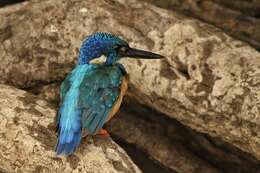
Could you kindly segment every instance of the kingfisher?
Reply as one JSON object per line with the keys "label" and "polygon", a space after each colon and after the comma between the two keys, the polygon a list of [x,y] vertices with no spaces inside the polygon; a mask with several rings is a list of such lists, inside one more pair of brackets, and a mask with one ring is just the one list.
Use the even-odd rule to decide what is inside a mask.
{"label": "kingfisher", "polygon": [[[158,54],[130,47],[126,41],[112,34],[103,32],[98,32],[87,37],[83,42],[80,48],[77,65],[75,67],[66,77],[62,83],[60,89],[60,104],[58,112],[56,126],[58,133],[58,139],[55,150],[57,155],[70,155],[76,150],[80,143],[83,134],[83,130],[87,131],[87,134],[92,135],[101,134],[105,135],[108,133],[101,127],[114,116],[119,109],[120,105],[128,87],[128,75],[123,65],[118,62],[122,57],[152,59],[160,59],[164,57]],[[93,60],[101,57],[102,56],[107,57],[103,63],[93,63]]]}

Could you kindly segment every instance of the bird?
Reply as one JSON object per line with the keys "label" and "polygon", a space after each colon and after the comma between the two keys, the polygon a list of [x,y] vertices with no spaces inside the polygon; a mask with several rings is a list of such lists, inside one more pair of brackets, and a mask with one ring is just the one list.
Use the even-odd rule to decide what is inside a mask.
{"label": "bird", "polygon": [[[87,131],[89,135],[95,135],[99,133],[104,133],[103,125],[111,119],[116,113],[119,110],[123,97],[127,91],[129,78],[126,70],[123,65],[118,62],[121,58],[127,57],[130,58],[157,59],[165,58],[161,55],[139,49],[131,48],[127,42],[119,37],[110,33],[104,32],[97,32],[84,39],[79,50],[78,61],[74,68],[65,78],[60,87],[60,104],[57,115],[56,126],[58,134],[57,144],[55,150],[57,155],[72,155],[78,147],[82,138],[83,130]],[[93,60],[100,58],[101,56],[105,56],[105,61],[100,63],[93,63]]]}

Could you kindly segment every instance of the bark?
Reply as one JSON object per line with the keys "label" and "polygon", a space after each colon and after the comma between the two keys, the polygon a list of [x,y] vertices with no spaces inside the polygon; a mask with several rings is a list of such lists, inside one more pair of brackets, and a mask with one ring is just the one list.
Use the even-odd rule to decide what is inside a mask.
{"label": "bark", "polygon": [[30,2],[21,6],[15,10],[4,9],[0,12],[1,30],[0,38],[3,43],[0,47],[0,56],[2,60],[0,66],[1,82],[11,84],[23,88],[28,88],[55,81],[60,81],[71,68],[75,62],[81,40],[86,36],[96,31],[108,31],[120,35],[130,42],[130,45],[158,52],[166,56],[165,60],[134,60],[126,59],[122,60],[131,76],[130,89],[127,96],[134,98],[158,111],[178,120],[182,123],[192,128],[228,142],[260,159],[260,115],[259,111],[260,97],[259,89],[260,85],[260,54],[255,50],[244,43],[233,39],[212,26],[200,22],[151,5],[134,1],[82,1],[76,0],[60,1],[46,1]]}
{"label": "bark", "polygon": [[53,122],[56,112],[56,110],[45,101],[37,98],[33,95],[21,90],[16,89],[12,87],[4,85],[0,85],[0,139],[0,172],[54,172],[93,172],[98,173],[125,172],[130,173],[134,172],[138,173],[141,172],[122,149],[109,138],[104,139],[100,138],[87,138],[83,139],[79,148],[74,154],[68,157],[57,157],[54,151],[56,140],[55,128]]}

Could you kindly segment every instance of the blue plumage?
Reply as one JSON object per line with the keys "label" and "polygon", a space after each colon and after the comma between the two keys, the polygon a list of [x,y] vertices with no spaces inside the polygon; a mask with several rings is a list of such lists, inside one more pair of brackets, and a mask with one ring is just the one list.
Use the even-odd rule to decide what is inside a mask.
{"label": "blue plumage", "polygon": [[82,127],[81,122],[82,108],[79,107],[78,101],[80,94],[79,88],[84,77],[84,74],[91,68],[87,65],[82,65],[84,66],[77,66],[67,78],[66,78],[61,87],[61,97],[62,103],[60,107],[59,114],[59,137],[56,149],[57,154],[66,154],[66,155],[70,154],[76,149],[80,142],[81,138],[81,131]]}
{"label": "blue plumage", "polygon": [[63,154],[67,155],[72,153],[78,146],[81,139],[81,131],[82,127],[86,128],[90,134],[96,134],[102,127],[106,121],[114,103],[119,95],[121,81],[125,70],[122,70],[122,66],[116,64],[112,66],[108,66],[103,64],[86,64],[84,65],[77,65],[70,75],[66,78],[61,87],[61,97],[62,103],[60,107],[59,128],[59,136],[58,143],[56,149],[57,154]]}
{"label": "blue plumage", "polygon": [[113,35],[108,33],[99,32],[97,33],[92,35],[86,38],[83,42],[80,49],[79,58],[79,64],[86,64],[90,62],[93,59],[100,57],[101,55],[110,56],[110,58],[107,58],[107,60],[106,64],[112,64],[116,62],[120,57],[117,50],[116,49],[117,46],[128,46],[127,42]]}
{"label": "blue plumage", "polygon": [[102,65],[92,65],[92,69],[89,73],[85,74],[85,77],[82,82],[84,85],[80,87],[80,91],[81,95],[79,101],[80,106],[84,108],[84,111],[82,115],[82,124],[85,129],[86,127],[91,134],[95,134],[103,125],[107,119],[112,107],[120,93],[120,87],[123,76],[125,75],[124,70],[120,69],[123,68],[118,64],[112,66]]}
{"label": "blue plumage", "polygon": [[[132,57],[139,56],[143,58],[162,58],[162,56],[152,53],[130,48],[125,41],[109,33],[97,33],[84,40],[80,49],[79,58],[78,63],[71,73],[66,77],[61,86],[60,93],[61,102],[57,122],[58,134],[59,132],[58,141],[56,147],[56,153],[67,155],[72,154],[76,149],[79,146],[82,134],[82,128],[86,128],[91,135],[96,134],[102,127],[106,121],[108,121],[110,114],[112,111],[119,98],[121,98],[123,93],[121,92],[124,78],[126,71],[122,64],[116,62],[121,58],[127,56]],[[91,60],[99,57],[104,54],[107,58],[105,64],[90,64]]]}

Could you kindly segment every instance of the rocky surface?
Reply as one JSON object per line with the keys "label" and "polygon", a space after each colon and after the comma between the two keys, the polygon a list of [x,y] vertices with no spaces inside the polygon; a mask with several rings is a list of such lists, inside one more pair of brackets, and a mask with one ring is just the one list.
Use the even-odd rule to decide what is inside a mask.
{"label": "rocky surface", "polygon": [[[124,62],[129,71],[134,73],[131,77],[132,86],[129,95],[134,97],[142,103],[150,106],[158,111],[178,120],[184,124],[200,131],[222,139],[231,143],[245,151],[249,152],[259,159],[260,157],[260,109],[259,111],[260,104],[259,100],[260,96],[260,55],[258,52],[241,42],[230,39],[229,37],[211,29],[194,21],[183,21],[173,26],[166,31],[161,50],[168,58],[164,61],[155,63],[151,62],[142,63],[141,61],[131,62]],[[180,70],[178,72],[173,68],[177,66]]]}
{"label": "rocky surface", "polygon": [[53,123],[53,121],[57,110],[45,101],[37,98],[31,94],[6,85],[0,85],[0,139],[0,172],[8,173],[11,172],[33,172],[37,173],[44,172],[85,172],[89,173],[93,172],[98,173],[134,173],[139,173],[141,172],[122,149],[109,138],[93,138],[89,137],[83,139],[79,148],[74,154],[68,157],[61,156],[57,157],[54,151],[56,140],[56,136]]}
{"label": "rocky surface", "polygon": [[214,25],[222,29],[227,33],[250,44],[252,46],[260,50],[260,4],[259,0],[223,0],[208,0],[204,1],[196,0],[166,0],[162,1],[158,0],[143,0],[155,4],[160,7],[172,10],[194,18],[197,18],[201,20]]}
{"label": "rocky surface", "polygon": [[[121,0],[110,1],[50,0],[32,0],[32,1],[0,9],[0,56],[1,60],[0,69],[0,82],[25,89],[34,93],[39,93],[41,97],[51,99],[55,104],[58,97],[57,92],[59,83],[75,64],[80,44],[85,36],[97,31],[108,31],[121,36],[133,46],[154,51],[167,57],[163,60],[137,60],[123,59],[122,63],[126,66],[131,78],[130,88],[127,97],[138,101],[142,104],[148,106],[172,119],[176,119],[187,126],[221,140],[228,142],[254,157],[260,160],[260,77],[260,53],[243,42],[234,39],[212,26],[201,22],[149,4],[133,0],[129,1]],[[190,154],[196,161],[192,160],[188,162],[193,166],[197,164],[201,165],[205,162]],[[215,170],[214,166],[210,165],[199,166],[202,170],[209,169]],[[173,169],[177,169],[174,165],[168,164]],[[187,160],[191,157],[179,157]],[[51,87],[53,92],[47,92]],[[174,164],[178,160],[172,160]]]}
{"label": "rocky surface", "polygon": [[1,82],[11,84],[21,88],[27,88],[61,80],[71,68],[75,62],[81,40],[87,35],[96,31],[108,31],[120,35],[129,41],[131,45],[158,52],[166,56],[165,60],[160,61],[122,60],[131,76],[131,83],[129,95],[152,107],[158,111],[178,120],[184,124],[204,133],[221,138],[260,159],[260,130],[259,109],[260,95],[259,90],[260,54],[245,43],[235,40],[213,27],[205,24],[150,5],[134,1],[84,1],[74,0],[64,1],[60,0],[50,3],[46,0],[39,2],[35,1],[22,4],[14,9],[3,9],[0,13],[0,40],[4,43],[0,45],[0,56],[2,60],[0,66]]}
{"label": "rocky surface", "polygon": [[[124,104],[121,109],[120,113],[107,124],[106,123],[106,127],[113,136],[136,146],[147,153],[154,159],[166,167],[181,173],[192,173],[201,172],[214,173],[218,173],[221,171],[214,167],[210,165],[194,155],[181,145],[177,143],[172,141],[169,137],[165,135],[162,131],[168,131],[168,128],[164,129],[160,129],[161,127],[158,122],[135,118],[139,116],[142,117],[147,117],[148,112],[142,111],[144,108],[141,107],[141,105],[134,105],[132,104],[127,106]],[[32,90],[33,93],[37,94],[38,97],[45,99],[57,106],[59,101],[57,95],[59,86],[54,84],[48,85]],[[125,106],[138,112],[132,112],[132,113],[125,111]],[[179,127],[176,127],[175,130],[171,129],[172,135],[176,137],[176,131]],[[151,116],[153,116],[156,120],[158,115],[153,112]],[[164,127],[163,123],[160,124]]]}
{"label": "rocky surface", "polygon": [[[119,113],[110,122],[106,124],[106,127],[111,134],[115,141],[123,144],[126,142],[135,146],[145,152],[153,159],[165,167],[181,173],[193,173],[202,172],[213,173],[217,172],[234,173],[258,173],[260,170],[260,162],[248,154],[229,144],[222,141],[218,138],[213,138],[205,134],[199,133],[189,128],[184,126],[175,120],[167,117],[151,109],[144,105],[138,104],[139,101],[126,97]],[[36,94],[41,98],[45,99],[57,106],[59,101],[58,93],[59,83],[53,83],[55,84],[46,85],[30,91]],[[138,159],[139,156],[134,156],[133,159]],[[139,164],[143,165],[143,161]]]}
{"label": "rocky surface", "polygon": [[[188,150],[185,146],[181,144],[177,141],[172,139],[167,136],[163,132],[168,130],[167,127],[165,129],[161,126],[155,122],[150,122],[141,118],[137,118],[131,113],[123,111],[116,117],[107,125],[110,132],[117,137],[130,143],[135,145],[149,154],[152,158],[160,163],[165,166],[179,173],[197,173],[201,172],[212,173],[221,173],[221,170],[212,165],[208,162],[201,159]],[[173,133],[172,136],[177,136],[176,129],[171,129]]]}
{"label": "rocky surface", "polygon": [[202,134],[182,125],[175,120],[166,117],[146,107],[140,105],[133,108],[127,104],[123,106],[118,116],[111,120],[107,127],[112,134],[115,135],[116,139],[120,141],[122,140],[135,145],[139,148],[147,152],[153,158],[161,163],[165,166],[181,173],[187,172],[192,173],[201,172],[214,173],[212,172],[239,173],[258,173],[260,170],[260,163],[249,155],[240,151],[236,148],[218,139],[209,136],[205,134]]}

